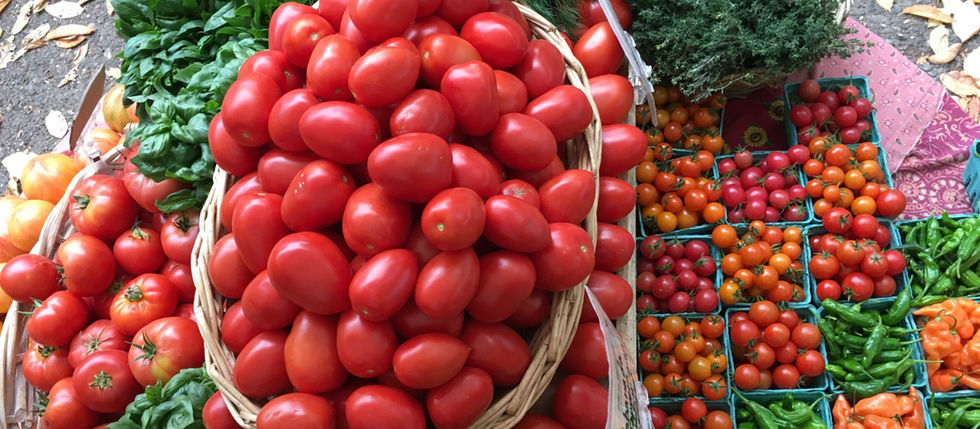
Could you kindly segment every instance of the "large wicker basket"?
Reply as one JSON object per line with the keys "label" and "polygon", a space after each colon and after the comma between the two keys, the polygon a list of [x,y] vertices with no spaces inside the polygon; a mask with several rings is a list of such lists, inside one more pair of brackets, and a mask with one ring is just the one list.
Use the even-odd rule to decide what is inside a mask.
{"label": "large wicker basket", "polygon": [[[0,337],[0,346],[3,350],[0,354],[0,388],[3,394],[3,400],[0,404],[0,413],[5,417],[0,424],[2,428],[27,428],[40,427],[35,405],[39,398],[38,391],[25,380],[21,367],[23,356],[27,350],[28,338],[25,328],[28,316],[19,312],[30,308],[15,301],[8,310]],[[67,192],[53,209],[44,224],[38,242],[30,253],[53,258],[61,242],[75,231],[70,222],[68,207],[71,193]],[[67,188],[70,191],[81,181],[96,174],[104,174],[122,170],[125,149],[119,146],[99,157],[93,158],[92,162],[75,176]]]}
{"label": "large wicker basket", "polygon": [[[207,267],[216,241],[222,234],[219,213],[222,198],[234,180],[230,175],[219,168],[215,173],[213,186],[200,217],[200,233],[192,254],[192,269],[197,290],[195,311],[205,343],[206,365],[209,373],[222,393],[235,419],[246,427],[255,428],[255,420],[262,405],[246,397],[237,390],[232,380],[234,356],[220,340],[220,324],[225,306],[225,299],[213,289],[207,274]],[[516,387],[497,397],[486,412],[473,426],[480,428],[509,428],[516,424],[548,386],[566,352],[577,327],[584,295],[584,283],[576,287],[554,294],[550,318],[538,328],[530,344],[532,360],[522,380]],[[535,37],[549,41],[559,49],[566,61],[566,76],[569,83],[583,90],[593,106],[594,117],[583,138],[578,138],[566,147],[565,166],[593,171],[597,180],[601,146],[600,126],[597,109],[592,101],[587,76],[561,34],[552,24],[528,7],[515,3],[528,22]],[[595,242],[597,222],[594,205],[583,226]]]}

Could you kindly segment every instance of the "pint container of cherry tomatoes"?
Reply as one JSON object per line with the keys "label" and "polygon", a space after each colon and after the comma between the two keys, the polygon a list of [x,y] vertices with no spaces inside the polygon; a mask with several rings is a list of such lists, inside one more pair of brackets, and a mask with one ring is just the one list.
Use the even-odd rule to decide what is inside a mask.
{"label": "pint container of cherry tomatoes", "polygon": [[741,151],[731,155],[716,157],[716,167],[722,192],[722,202],[726,210],[726,222],[737,227],[743,227],[753,220],[762,220],[772,226],[804,225],[813,221],[812,202],[804,186],[806,182],[801,166],[809,159],[809,151],[790,151]]}
{"label": "pint container of cherry tomatoes", "polygon": [[824,371],[827,361],[827,351],[822,335],[817,326],[817,313],[812,307],[800,308],[780,308],[770,301],[761,301],[756,303],[747,311],[743,309],[727,309],[725,337],[731,348],[727,349],[731,389],[738,389],[740,393],[753,392],[765,392],[782,396],[789,392],[823,392],[829,385],[829,377]]}
{"label": "pint container of cherry tomatoes", "polygon": [[[803,391],[795,390],[790,393],[794,401],[800,401],[810,404],[817,403],[813,410],[829,428],[834,427],[832,418],[830,398],[822,392]],[[768,408],[770,404],[779,404],[787,398],[787,392],[783,391],[756,391],[742,393],[745,398]],[[744,401],[739,397],[733,394],[732,399],[732,406],[735,411],[732,416],[733,420],[733,424],[732,428],[737,428],[739,424],[751,423],[755,422],[754,415],[748,408]]]}
{"label": "pint container of cherry tomatoes", "polygon": [[966,186],[968,196],[970,197],[972,204],[974,210],[980,210],[980,140],[976,140],[972,145],[969,154],[967,163],[963,175],[963,181]]}
{"label": "pint container of cherry tomatoes", "polygon": [[803,237],[803,226],[771,226],[761,221],[753,221],[746,226],[737,228],[730,225],[719,225],[711,232],[712,243],[721,249],[723,255],[719,262],[722,274],[719,287],[719,298],[724,306],[745,309],[758,300],[769,300],[788,307],[801,308],[808,306],[810,301],[810,293],[806,279],[807,261],[804,257],[807,244]]}
{"label": "pint container of cherry tomatoes", "polygon": [[856,143],[860,141],[868,141],[878,144],[881,140],[873,107],[868,80],[865,76],[856,76],[849,78],[830,78],[789,83],[784,86],[784,121],[789,147],[798,143],[807,144],[808,140],[819,135],[837,135],[842,143]]}
{"label": "pint container of cherry tomatoes", "polygon": [[654,429],[661,429],[666,427],[677,428],[699,427],[703,429],[734,429],[734,413],[730,402],[708,401],[703,401],[697,398],[690,398],[685,400],[677,400],[659,403],[649,407]]}
{"label": "pint container of cherry tomatoes", "polygon": [[[902,244],[900,233],[892,222],[865,215],[861,215],[848,220],[834,221],[829,216],[825,223],[808,227],[804,232],[805,240],[808,244],[805,256],[808,268],[807,274],[814,305],[819,308],[823,299],[828,298],[846,303],[865,302],[872,304],[893,302],[896,296],[907,287],[909,280],[904,256],[899,249]],[[828,227],[835,229],[828,233]]]}
{"label": "pint container of cherry tomatoes", "polygon": [[717,314],[695,315],[690,314],[682,316],[677,315],[661,316],[637,316],[638,358],[640,377],[648,393],[650,405],[676,402],[688,397],[698,397],[706,402],[725,403],[729,397],[729,378],[727,372],[729,367],[725,351],[730,347],[724,334],[725,324],[724,318]]}
{"label": "pint container of cherry tomatoes", "polygon": [[641,226],[642,238],[652,234],[667,235],[687,235],[708,232],[713,225],[724,221],[726,211],[720,201],[722,192],[716,180],[717,175],[713,154],[703,150],[689,155],[675,156],[669,147],[664,147],[659,151],[649,150],[636,169],[637,211],[638,220]]}
{"label": "pint container of cherry tomatoes", "polygon": [[688,155],[702,149],[715,154],[721,153],[724,145],[722,129],[724,118],[724,109],[727,99],[720,93],[711,95],[701,100],[693,101],[682,95],[677,88],[656,86],[654,92],[657,111],[648,115],[643,115],[643,119],[649,117],[649,121],[638,121],[638,125],[642,126],[647,136],[648,144],[653,147],[665,144],[675,150],[678,155]]}
{"label": "pint container of cherry tomatoes", "polygon": [[656,234],[637,240],[636,289],[638,294],[636,304],[637,313],[641,315],[656,314],[693,314],[720,313],[721,307],[718,292],[718,286],[721,282],[720,258],[722,253],[712,242],[710,236],[682,236],[664,238]]}
{"label": "pint container of cherry tomatoes", "polygon": [[820,219],[832,207],[844,207],[854,214],[870,214],[884,218],[896,218],[905,210],[906,198],[900,190],[894,189],[892,179],[883,149],[878,145],[868,142],[852,145],[835,144],[823,137],[812,141],[812,158],[803,165],[807,194],[813,198],[808,202],[816,219]]}

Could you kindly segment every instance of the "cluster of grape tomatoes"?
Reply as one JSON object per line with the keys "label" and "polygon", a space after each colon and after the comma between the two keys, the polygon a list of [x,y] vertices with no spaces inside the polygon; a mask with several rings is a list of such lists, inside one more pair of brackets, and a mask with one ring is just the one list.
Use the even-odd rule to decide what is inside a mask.
{"label": "cluster of grape tomatoes", "polygon": [[741,311],[732,313],[729,318],[729,335],[731,339],[732,358],[737,365],[733,377],[734,385],[741,390],[762,390],[774,387],[780,389],[793,389],[811,384],[823,373],[826,361],[818,350],[823,337],[816,325],[800,320],[800,314],[793,310],[780,310],[776,304],[770,301],[760,301],[752,304],[747,312]]}
{"label": "cluster of grape tomatoes", "polygon": [[720,400],[724,398],[728,388],[725,374],[728,364],[722,340],[726,323],[721,316],[711,314],[699,319],[686,319],[676,315],[667,316],[661,320],[653,316],[644,317],[637,324],[637,331],[641,338],[639,365],[645,375],[643,382],[650,397],[673,396],[701,396],[708,400]]}
{"label": "cluster of grape tomatoes", "polygon": [[678,230],[693,227],[701,223],[712,224],[723,220],[725,216],[725,208],[719,201],[722,196],[721,186],[710,177],[714,168],[715,158],[711,152],[704,150],[688,155],[673,157],[673,151],[668,147],[660,150],[649,147],[636,169],[637,190],[637,198],[644,230],[650,233],[668,233]]}
{"label": "cluster of grape tomatoes", "polygon": [[804,302],[808,297],[803,285],[803,266],[800,260],[802,252],[802,229],[796,225],[783,228],[769,225],[757,220],[752,222],[742,232],[730,225],[717,225],[711,233],[712,242],[726,253],[721,262],[721,269],[725,278],[719,289],[719,297],[724,305],[729,305],[765,299],[776,302]]}

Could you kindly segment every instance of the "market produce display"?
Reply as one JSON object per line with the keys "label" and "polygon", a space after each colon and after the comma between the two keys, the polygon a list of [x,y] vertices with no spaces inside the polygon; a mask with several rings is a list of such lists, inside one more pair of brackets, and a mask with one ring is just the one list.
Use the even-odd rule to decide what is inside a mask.
{"label": "market produce display", "polygon": [[[926,427],[925,406],[925,399],[915,387],[909,387],[907,396],[893,393],[881,393],[859,400],[852,407],[844,395],[838,395],[832,409],[834,427],[849,427],[853,425],[859,425],[866,428],[898,428],[921,429]],[[940,420],[941,427],[957,427],[966,408],[959,412],[961,416],[950,416],[949,420],[944,419]]]}
{"label": "market produce display", "polygon": [[716,281],[718,251],[702,239],[690,239],[685,242],[675,239],[668,242],[656,234],[644,238],[640,243],[637,267],[636,290],[641,293],[637,298],[636,307],[639,312],[683,313],[687,312],[708,313],[718,310],[719,300],[715,285]]}
{"label": "market produce display", "polygon": [[641,338],[639,364],[644,375],[643,382],[650,397],[655,398],[663,396],[698,396],[710,401],[716,401],[726,398],[728,389],[727,372],[728,366],[725,351],[728,345],[723,343],[724,320],[717,315],[709,315],[702,318],[683,318],[672,314],[661,320],[653,316],[646,316],[637,323],[637,329]]}
{"label": "market produce display", "polygon": [[719,92],[699,100],[693,100],[683,95],[677,87],[655,86],[653,95],[657,108],[656,112],[651,112],[649,106],[643,105],[637,107],[636,124],[644,128],[648,144],[655,152],[669,154],[674,149],[697,150],[705,150],[714,154],[720,154],[724,147],[724,140],[721,136],[721,116],[726,103],[726,97]]}
{"label": "market produce display", "polygon": [[944,301],[949,297],[970,296],[980,295],[980,279],[978,275],[980,259],[980,236],[977,229],[980,224],[980,219],[974,216],[957,219],[945,215],[912,225],[908,224],[898,225],[903,241],[907,246],[905,253],[907,257],[910,278],[909,284],[914,296],[914,305],[920,307]]}
{"label": "market produce display", "polygon": [[731,344],[732,363],[736,365],[733,376],[734,385],[740,390],[789,389],[819,387],[826,384],[821,376],[824,372],[825,362],[821,345],[822,337],[819,329],[814,325],[815,315],[806,310],[781,310],[772,301],[759,301],[752,304],[748,311],[731,312],[728,318],[728,332]]}
{"label": "market produce display", "polygon": [[[874,118],[872,114],[874,107],[867,92],[867,81],[862,78],[849,82],[845,79],[839,79],[834,81],[843,81],[847,84],[824,84],[812,79],[803,80],[798,86],[795,93],[789,92],[789,120],[795,128],[796,143],[807,145],[816,138],[832,136],[844,144],[856,144],[863,141],[877,142],[877,131],[873,125]],[[854,85],[862,85],[861,89]]]}
{"label": "market produce display", "polygon": [[892,189],[886,180],[886,167],[883,163],[883,157],[878,146],[869,142],[864,142],[857,145],[847,145],[839,143],[827,137],[819,136],[809,141],[809,149],[812,158],[803,164],[803,170],[808,180],[805,187],[808,195],[814,199],[812,206],[813,213],[816,218],[822,219],[834,208],[843,208],[847,214],[858,215],[865,214],[894,219],[904,211],[906,204],[905,196],[900,190]]}
{"label": "market produce display", "polygon": [[980,381],[974,375],[975,368],[980,366],[980,337],[976,327],[980,322],[980,307],[976,301],[963,298],[955,298],[914,310],[912,314],[917,316],[917,325],[923,324],[920,334],[925,357],[930,390],[934,392],[947,392],[961,388],[980,390]]}
{"label": "market produce display", "polygon": [[844,208],[832,208],[823,219],[822,228],[817,226],[808,228],[810,253],[808,267],[818,302],[845,299],[852,302],[861,302],[869,299],[895,296],[900,281],[904,292],[907,288],[903,277],[907,263],[904,254],[893,246],[893,230],[888,223],[883,224],[869,214],[862,214],[852,217]]}
{"label": "market produce display", "polygon": [[732,428],[732,419],[730,414],[726,410],[712,409],[701,400],[697,398],[687,398],[681,405],[679,411],[668,415],[664,408],[658,407],[650,407],[652,422],[655,427],[668,427],[676,428],[690,427],[693,425],[699,425],[705,429],[728,429]]}
{"label": "market produce display", "polygon": [[636,170],[636,197],[644,234],[669,233],[694,227],[700,224],[712,224],[723,220],[725,216],[725,208],[718,202],[722,196],[721,189],[714,179],[714,155],[707,151],[702,150],[690,155],[671,157],[671,151],[657,152],[649,147]]}
{"label": "market produce display", "polygon": [[767,226],[764,222],[756,220],[738,229],[730,225],[720,225],[715,227],[711,234],[711,239],[714,245],[722,249],[724,254],[720,263],[723,280],[720,286],[719,293],[722,303],[726,305],[735,305],[763,299],[779,303],[799,303],[808,301],[808,294],[803,281],[804,269],[800,258],[803,252],[802,231],[800,227],[790,226],[784,229],[776,226]]}
{"label": "market produce display", "polygon": [[736,416],[739,429],[769,428],[793,426],[809,429],[826,428],[827,426],[823,418],[821,409],[826,407],[826,398],[821,395],[809,403],[795,398],[791,392],[782,397],[774,400],[763,400],[755,401],[747,398],[736,391]]}
{"label": "market produce display", "polygon": [[970,428],[980,423],[980,398],[972,397],[964,397],[946,401],[929,401],[928,406],[929,414],[933,427],[966,428]]}
{"label": "market produce display", "polygon": [[719,158],[717,165],[722,193],[722,201],[727,211],[727,222],[732,224],[747,223],[753,220],[762,220],[768,223],[783,222],[807,222],[809,216],[806,208],[807,196],[806,190],[800,183],[800,167],[809,157],[809,152],[802,152],[803,146],[798,146],[788,152],[774,151],[767,153],[758,152],[754,153],[741,149],[731,156]]}

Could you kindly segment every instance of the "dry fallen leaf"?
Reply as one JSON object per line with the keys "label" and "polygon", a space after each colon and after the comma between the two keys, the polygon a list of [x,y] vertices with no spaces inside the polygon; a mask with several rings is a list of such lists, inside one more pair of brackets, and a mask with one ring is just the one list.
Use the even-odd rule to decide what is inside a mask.
{"label": "dry fallen leaf", "polygon": [[915,6],[910,6],[903,9],[902,13],[942,22],[947,24],[953,22],[952,18],[949,14],[945,13],[934,6],[928,5],[913,5]]}
{"label": "dry fallen leaf", "polygon": [[87,43],[82,45],[76,52],[76,55],[72,62],[73,64],[72,68],[68,71],[63,79],[56,86],[61,87],[77,79],[79,75],[79,67],[82,61],[88,53],[90,45]]}
{"label": "dry fallen leaf", "polygon": [[45,39],[49,40],[67,38],[92,34],[96,29],[93,27],[77,24],[67,24],[55,28],[45,35]]}
{"label": "dry fallen leaf", "polygon": [[46,23],[35,28],[29,32],[24,37],[21,48],[15,53],[11,61],[15,61],[25,55],[27,51],[46,45],[47,41],[43,39],[44,35],[49,31],[50,25]]}
{"label": "dry fallen leaf", "polygon": [[48,42],[46,40],[42,39],[36,39],[38,40],[33,40],[28,42],[24,45],[24,49],[27,51],[45,46],[46,46]]}
{"label": "dry fallen leaf", "polygon": [[76,17],[82,14],[84,10],[79,3],[68,1],[59,1],[59,2],[47,5],[44,10],[54,16],[60,19],[67,19]]}
{"label": "dry fallen leaf", "polygon": [[893,4],[893,0],[876,0],[876,3],[881,7],[888,11],[891,11]]}
{"label": "dry fallen leaf", "polygon": [[960,96],[980,96],[980,87],[978,87],[976,81],[969,75],[960,71],[952,71],[941,75],[940,78],[941,83],[951,92]]}
{"label": "dry fallen leaf", "polygon": [[59,47],[65,49],[69,49],[73,48],[81,43],[86,40],[85,36],[73,36],[71,37],[62,38],[54,40],[55,44]]}
{"label": "dry fallen leaf", "polygon": [[114,9],[110,1],[111,0],[105,0],[105,4],[107,11],[108,15],[110,16],[114,14]]}
{"label": "dry fallen leaf", "polygon": [[980,10],[976,5],[971,2],[963,2],[954,12],[954,19],[952,23],[952,27],[953,31],[962,42],[966,42],[980,31]]}
{"label": "dry fallen leaf", "polygon": [[121,75],[121,71],[119,67],[109,67],[106,71],[106,76],[111,78],[114,79],[119,79]]}
{"label": "dry fallen leaf", "polygon": [[14,36],[10,36],[2,43],[0,43],[0,69],[6,68],[9,63],[13,61],[14,49]]}
{"label": "dry fallen leaf", "polygon": [[28,25],[31,13],[32,7],[32,3],[27,3],[22,6],[15,21],[11,30],[12,34],[18,34]]}
{"label": "dry fallen leaf", "polygon": [[54,137],[59,139],[65,136],[68,131],[68,124],[63,114],[58,111],[51,110],[45,118],[45,125],[49,133]]}
{"label": "dry fallen leaf", "polygon": [[944,26],[933,28],[928,39],[928,43],[934,54],[925,58],[929,62],[935,64],[944,64],[953,60],[958,53],[962,43],[958,43],[951,45],[949,43],[949,30]]}
{"label": "dry fallen leaf", "polygon": [[963,63],[963,71],[967,74],[976,79],[980,78],[980,49],[975,49],[965,56]]}

